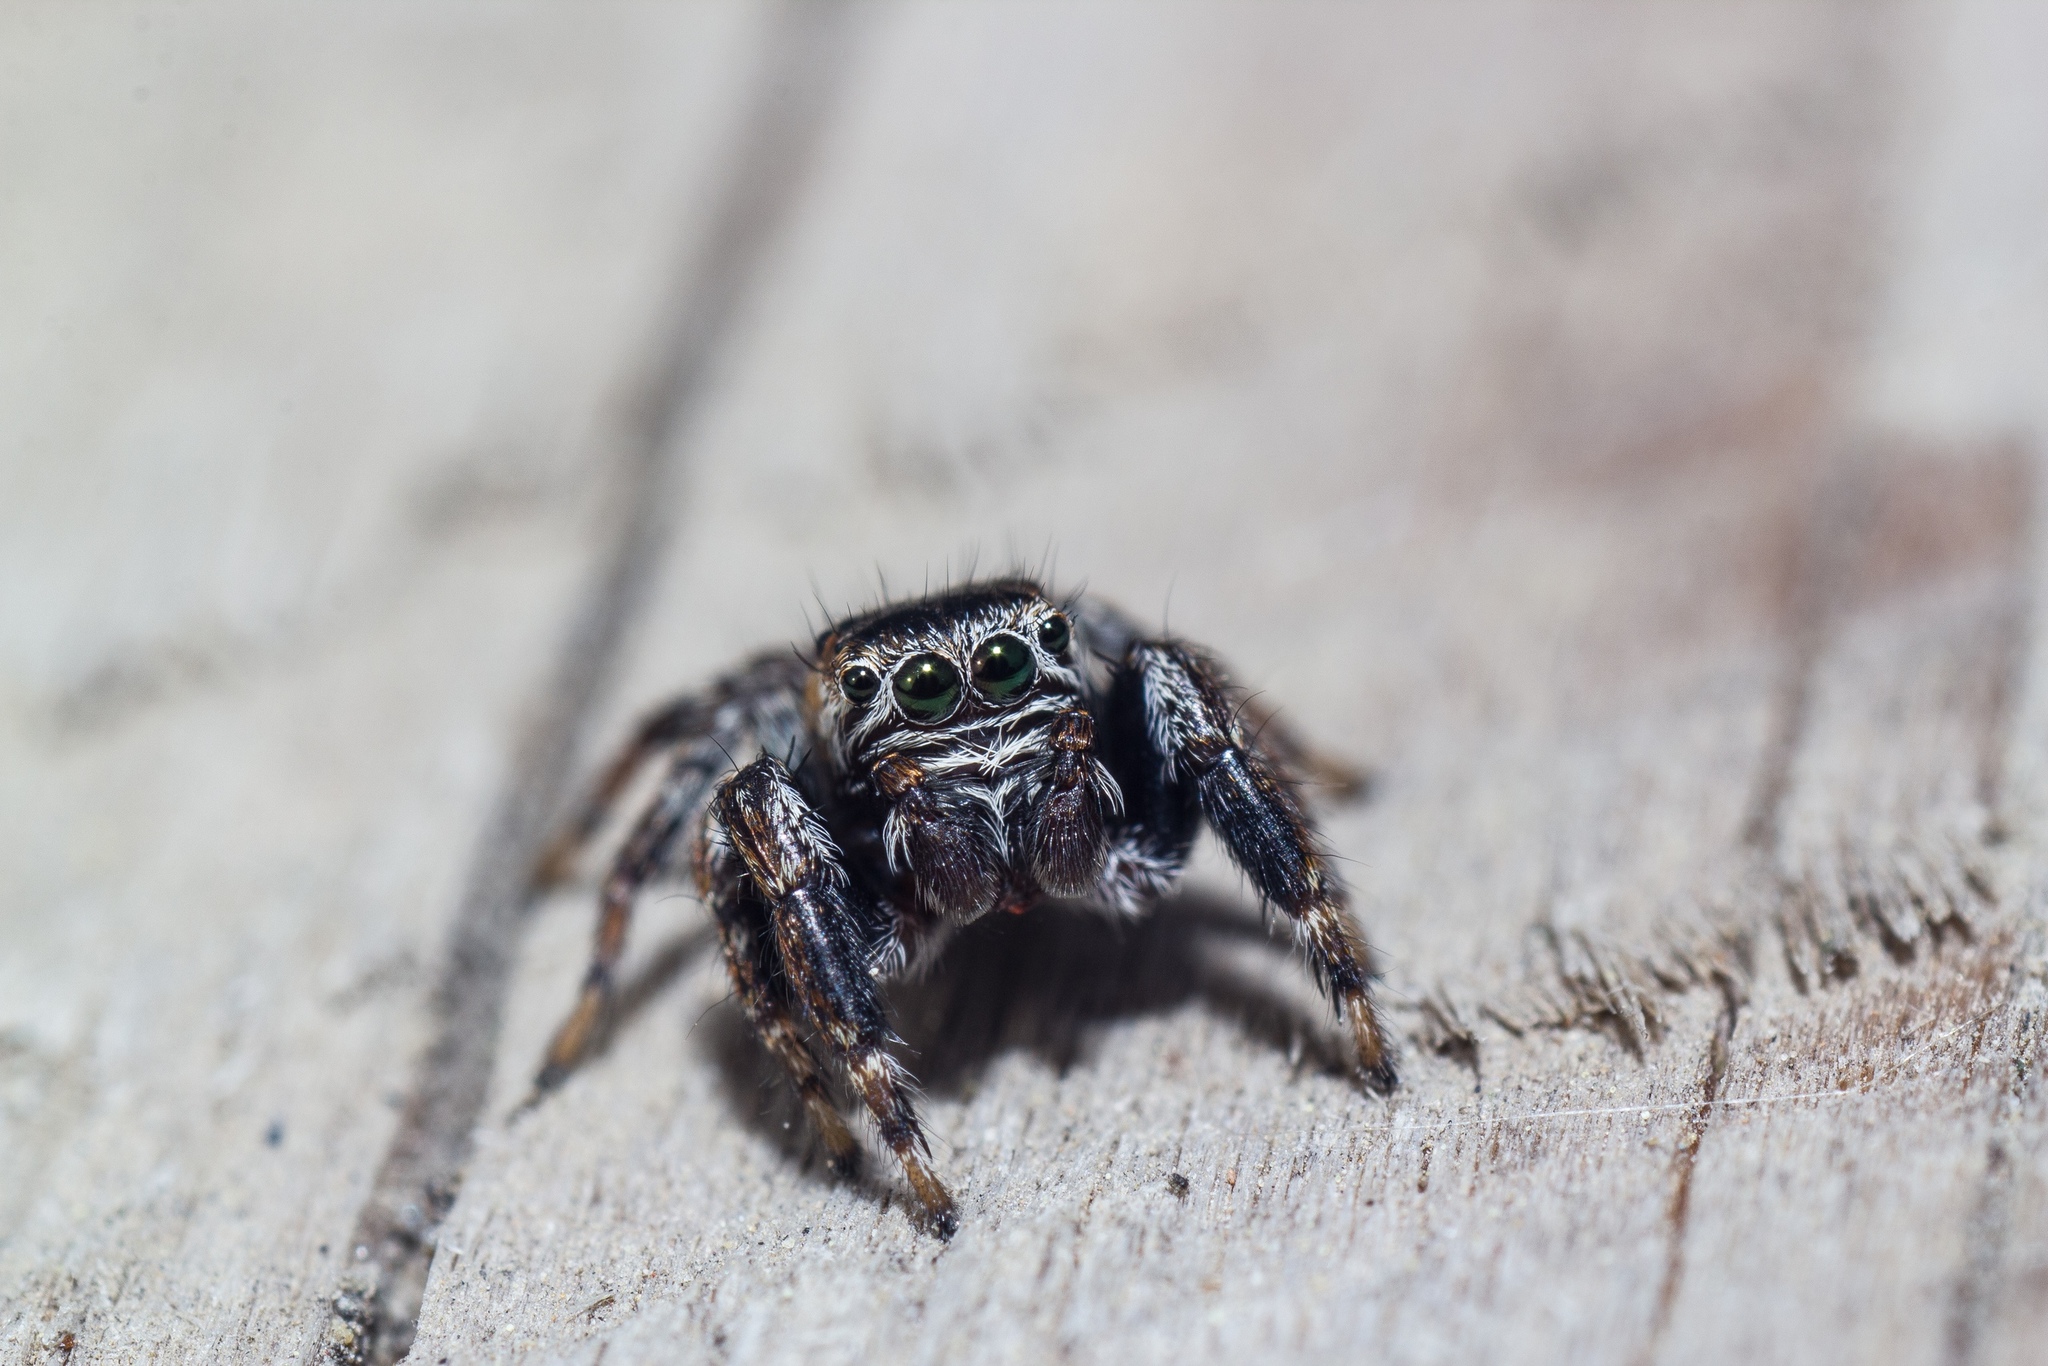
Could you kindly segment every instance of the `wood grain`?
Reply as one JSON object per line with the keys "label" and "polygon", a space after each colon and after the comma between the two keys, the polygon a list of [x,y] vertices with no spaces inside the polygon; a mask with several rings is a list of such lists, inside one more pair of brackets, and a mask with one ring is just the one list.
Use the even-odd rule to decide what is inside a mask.
{"label": "wood grain", "polygon": [[[622,657],[562,725],[589,763],[641,708],[877,592],[1022,561],[1211,644],[1298,728],[1374,771],[1369,801],[1323,813],[1381,960],[1407,1063],[1393,1098],[1360,1095],[1302,970],[1212,849],[1183,894],[1133,926],[1051,908],[980,928],[892,1000],[964,1226],[950,1245],[917,1233],[886,1160],[836,1180],[732,1004],[695,902],[652,896],[636,922],[623,1015],[603,1052],[536,1108],[519,1102],[582,970],[594,896],[575,886],[504,922],[502,995],[458,1051],[476,1126],[444,1122],[446,1221],[421,1211],[416,1361],[1456,1360],[2028,1362],[2048,1328],[2048,899],[2048,669],[2036,323],[2048,296],[2029,215],[2048,206],[2034,65],[2048,31],[2024,6],[1623,6],[904,6],[856,10],[834,114],[661,449],[679,468]],[[754,11],[609,11],[570,40],[538,16],[433,20],[451,52],[487,41],[480,95],[588,140],[535,163],[525,134],[436,102],[419,165],[506,158],[473,202],[546,214],[492,249],[479,298],[561,268],[550,297],[429,348],[445,368],[553,364],[560,382],[494,380],[457,421],[389,399],[272,467],[221,457],[193,482],[256,500],[239,515],[145,500],[96,513],[90,476],[16,463],[45,538],[19,554],[51,587],[0,599],[31,634],[9,663],[7,813],[29,856],[7,895],[0,995],[0,1345],[21,1360],[389,1358],[403,1339],[333,1337],[335,1304],[375,1293],[351,1241],[393,1211],[393,1160],[431,1088],[457,931],[502,839],[524,721],[560,701],[558,642],[620,546],[603,506],[608,391],[657,365],[679,259],[715,223],[775,25]],[[523,438],[546,482],[522,505],[491,458],[441,476],[440,423]],[[287,293],[275,315],[326,319],[334,355],[391,335],[387,294],[349,309]],[[77,362],[16,427],[54,450],[84,441]],[[454,62],[391,55],[418,34],[365,21],[334,83]],[[376,540],[377,510],[431,485],[441,506],[406,542]],[[420,267],[361,248],[348,276],[401,294]],[[104,371],[135,391],[173,349],[144,335]],[[264,348],[240,340],[214,366],[267,393]],[[221,527],[306,557],[210,560]],[[168,50],[231,53],[250,31],[224,21]],[[114,63],[110,28],[37,39]],[[184,214],[226,213],[233,195],[162,189]],[[220,402],[208,431],[250,432],[251,406]],[[226,266],[187,287],[219,318]],[[363,132],[361,166],[411,165]],[[102,444],[147,474],[141,435]]]}

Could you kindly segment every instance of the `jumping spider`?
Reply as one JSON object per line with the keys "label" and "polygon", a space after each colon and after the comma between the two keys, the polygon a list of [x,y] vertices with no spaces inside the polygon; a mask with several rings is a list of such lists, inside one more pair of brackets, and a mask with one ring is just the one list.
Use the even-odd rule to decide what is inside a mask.
{"label": "jumping spider", "polygon": [[1290,775],[1319,763],[1270,721],[1251,734],[1217,665],[1182,641],[1147,636],[1111,607],[1087,598],[1056,605],[1036,583],[1019,578],[983,582],[849,618],[824,631],[808,654],[768,653],[646,717],[543,862],[542,879],[559,878],[644,761],[671,752],[670,768],[604,878],[594,954],[577,1005],[552,1041],[537,1087],[552,1088],[578,1060],[604,1021],[635,895],[687,838],[698,891],[714,916],[734,990],[761,1040],[787,1071],[836,1169],[852,1170],[859,1148],[833,1103],[804,1022],[847,1072],[941,1237],[958,1228],[951,1197],[935,1175],[877,982],[927,959],[950,932],[996,909],[1020,914],[1043,897],[1088,899],[1115,913],[1139,915],[1178,879],[1205,817],[1264,898],[1291,916],[1313,971],[1350,1028],[1363,1080],[1382,1091],[1395,1085],[1393,1059],[1368,986],[1369,955],[1290,786]]}

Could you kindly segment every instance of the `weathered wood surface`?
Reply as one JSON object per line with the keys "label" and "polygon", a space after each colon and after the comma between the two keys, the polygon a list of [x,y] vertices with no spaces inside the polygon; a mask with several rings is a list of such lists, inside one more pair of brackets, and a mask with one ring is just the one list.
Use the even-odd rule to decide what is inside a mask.
{"label": "weathered wood surface", "polygon": [[[299,1360],[400,1344],[425,1271],[414,1360],[1183,1359],[2036,1361],[2048,1336],[2048,657],[2037,443],[2048,405],[2047,23],[2029,6],[953,7],[331,15],[308,26],[222,15],[9,12],[0,216],[6,864],[0,995],[0,1344],[18,1360]],[[521,910],[509,876],[559,785],[647,703],[844,601],[1052,548],[1057,570],[1220,649],[1300,726],[1376,772],[1369,802],[1328,813],[1407,1044],[1402,1092],[1368,1100],[1338,1075],[1315,998],[1220,859],[1141,926],[1043,912],[979,932],[897,1001],[964,1229],[944,1247],[909,1226],[892,1172],[831,1180],[736,1017],[693,902],[652,898],[636,928],[631,1003],[606,1051],[531,1112],[517,1105],[583,964],[588,888]]]}

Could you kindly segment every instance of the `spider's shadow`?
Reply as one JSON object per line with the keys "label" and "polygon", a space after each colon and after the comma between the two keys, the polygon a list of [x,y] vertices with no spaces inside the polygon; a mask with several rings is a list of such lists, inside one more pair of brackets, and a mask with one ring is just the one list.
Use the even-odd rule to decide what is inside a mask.
{"label": "spider's shadow", "polygon": [[[1168,1013],[1193,1003],[1301,1065],[1336,1076],[1349,1075],[1350,1059],[1327,1008],[1318,1007],[1306,986],[1297,994],[1263,980],[1268,962],[1243,966],[1243,948],[1298,976],[1303,971],[1288,940],[1270,932],[1254,911],[1224,899],[1193,892],[1166,899],[1138,922],[1119,921],[1092,910],[1056,905],[1037,907],[1022,917],[992,916],[961,933],[922,979],[893,985],[886,994],[892,1018],[907,1047],[901,1052],[926,1094],[950,1099],[967,1093],[990,1061],[1007,1052],[1026,1052],[1060,1073],[1085,1062],[1103,1029],[1116,1021]],[[728,999],[697,1023],[692,1038],[717,1066],[728,1098],[740,1120],[820,1179],[833,1180],[781,1068],[755,1038],[736,1004]],[[879,1195],[890,1188],[874,1180],[879,1164],[871,1162],[864,1183]]]}

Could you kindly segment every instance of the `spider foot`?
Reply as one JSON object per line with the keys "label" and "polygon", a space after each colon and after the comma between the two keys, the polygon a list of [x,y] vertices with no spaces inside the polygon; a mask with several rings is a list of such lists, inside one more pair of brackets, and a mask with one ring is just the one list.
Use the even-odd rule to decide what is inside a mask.
{"label": "spider foot", "polygon": [[594,976],[587,982],[575,1007],[554,1036],[542,1065],[532,1085],[537,1096],[554,1090],[575,1070],[601,1032],[609,1012],[611,995],[608,980]]}
{"label": "spider foot", "polygon": [[958,1230],[959,1221],[952,1197],[928,1165],[929,1155],[923,1138],[912,1121],[896,1132],[888,1131],[895,1126],[885,1125],[884,1136],[893,1149],[921,1207],[921,1216],[913,1214],[913,1221],[943,1241],[949,1241]]}
{"label": "spider foot", "polygon": [[922,1218],[917,1222],[942,1241],[950,1241],[958,1231],[959,1219],[951,1197],[944,1187],[922,1162],[912,1158],[905,1158],[904,1168],[922,1207]]}
{"label": "spider foot", "polygon": [[957,1232],[959,1227],[958,1217],[954,1210],[949,1206],[941,1210],[928,1212],[926,1221],[930,1231],[943,1242],[950,1242]]}
{"label": "spider foot", "polygon": [[821,1081],[812,1086],[800,1084],[813,1126],[823,1147],[828,1169],[840,1179],[852,1179],[858,1175],[862,1161],[862,1150],[845,1123],[824,1092]]}
{"label": "spider foot", "polygon": [[1358,1061],[1357,1072],[1367,1091],[1382,1095],[1389,1094],[1398,1087],[1398,1070],[1392,1046],[1386,1038],[1376,1010],[1369,996],[1360,992],[1346,997],[1343,1010],[1352,1031]]}

